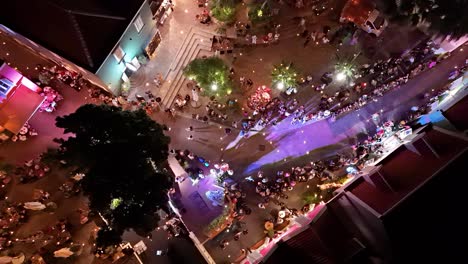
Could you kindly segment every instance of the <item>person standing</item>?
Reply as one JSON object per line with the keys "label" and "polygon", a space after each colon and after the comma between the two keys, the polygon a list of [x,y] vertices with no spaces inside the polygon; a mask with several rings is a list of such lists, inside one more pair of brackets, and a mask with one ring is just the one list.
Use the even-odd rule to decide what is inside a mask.
{"label": "person standing", "polygon": [[302,17],[299,24],[299,27],[303,29],[305,28],[305,25],[306,21],[304,17]]}
{"label": "person standing", "polygon": [[174,12],[174,5],[172,1],[173,0],[169,0],[169,6],[171,10],[171,12]]}
{"label": "person standing", "polygon": [[277,42],[279,41],[280,34],[279,33],[275,33],[274,37],[274,41]]}
{"label": "person standing", "polygon": [[311,34],[307,34],[306,41],[304,43],[304,48],[307,46],[311,39]]}
{"label": "person standing", "polygon": [[246,84],[246,80],[244,76],[241,76],[239,79],[241,87],[242,88],[244,88],[245,84]]}
{"label": "person standing", "polygon": [[250,89],[253,85],[253,81],[249,78],[247,81],[247,85],[249,86]]}
{"label": "person standing", "polygon": [[313,42],[315,42],[317,37],[317,34],[315,30],[314,30],[310,33],[310,37]]}

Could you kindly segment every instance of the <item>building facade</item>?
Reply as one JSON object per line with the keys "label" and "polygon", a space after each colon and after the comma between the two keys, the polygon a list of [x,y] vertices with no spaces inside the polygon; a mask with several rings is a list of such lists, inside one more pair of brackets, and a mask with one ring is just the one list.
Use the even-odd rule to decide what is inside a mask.
{"label": "building facade", "polygon": [[88,80],[114,94],[119,94],[124,89],[129,87],[129,76],[149,59],[154,56],[161,39],[157,26],[163,24],[172,10],[170,0],[117,0],[113,1],[99,0],[64,1],[58,0],[17,0],[3,3],[0,15],[5,26],[1,26],[0,30],[12,35],[20,44],[24,45],[57,64],[80,73]]}
{"label": "building facade", "polygon": [[129,78],[133,72],[139,69],[146,60],[153,55],[158,44],[161,39],[156,22],[153,18],[153,14],[148,1],[144,1],[142,5],[118,41],[103,62],[97,71],[96,74],[108,87],[114,94],[119,94],[121,91],[129,88]]}
{"label": "building facade", "polygon": [[296,263],[372,263],[376,264],[393,263],[468,263],[464,247],[467,243],[468,229],[465,224],[468,219],[460,210],[465,207],[466,201],[465,189],[468,182],[464,166],[468,160],[468,139],[463,132],[467,126],[466,111],[468,103],[466,96],[443,112],[460,131],[454,131],[431,125],[424,126],[414,132],[404,144],[372,166],[364,169],[354,179],[335,191],[335,197],[325,205],[306,229],[296,235],[285,238],[278,244],[276,250],[262,261],[269,264],[284,263],[294,255],[298,257]]}

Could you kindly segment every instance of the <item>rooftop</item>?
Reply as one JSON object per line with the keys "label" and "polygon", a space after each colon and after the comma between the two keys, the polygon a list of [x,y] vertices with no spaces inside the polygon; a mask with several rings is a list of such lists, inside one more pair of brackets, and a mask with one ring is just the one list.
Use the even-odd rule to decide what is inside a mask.
{"label": "rooftop", "polygon": [[397,259],[395,263],[468,263],[468,257],[465,253],[464,245],[466,245],[468,232],[466,225],[468,218],[460,209],[466,207],[466,187],[468,183],[465,170],[468,157],[468,149],[462,153],[440,171],[425,185],[399,204],[400,205],[383,217],[383,221],[394,250],[401,259]]}
{"label": "rooftop", "polygon": [[[318,264],[341,263],[355,263],[356,259],[362,251],[362,248],[357,241],[333,212],[330,207],[326,207],[309,227],[300,233],[285,241],[279,244],[278,247],[264,263],[269,264],[284,263],[291,260],[291,257],[294,256],[294,263],[313,263]],[[362,264],[364,262],[357,262]]]}
{"label": "rooftop", "polygon": [[95,72],[111,51],[142,4],[146,0],[84,0],[76,1],[54,0],[17,0],[3,2],[0,14],[2,21],[6,26],[82,67]]}
{"label": "rooftop", "polygon": [[[346,189],[352,193],[380,214],[384,214],[410,192],[433,175],[464,149],[468,146],[468,141],[442,132],[429,127],[424,130],[424,136],[414,142],[414,147],[422,149],[426,149],[426,151],[422,151],[420,155],[410,150],[403,145],[378,164],[382,166],[379,172],[389,184],[393,190],[388,189],[380,176],[376,172],[369,177],[376,183],[376,188],[370,183],[361,178],[357,180]],[[434,149],[441,158],[436,158],[425,145],[424,140],[426,140]]]}
{"label": "rooftop", "polygon": [[0,66],[0,81],[10,84],[10,86],[7,92],[1,94],[0,99],[0,132],[3,132],[5,129],[14,134],[17,134],[26,122],[28,121],[41,105],[45,98],[39,95],[41,88],[12,68],[5,63]]}
{"label": "rooftop", "polygon": [[468,128],[468,115],[465,113],[468,113],[468,96],[465,96],[465,97],[456,103],[448,109],[449,110],[444,111],[444,116],[458,129],[462,131],[467,130]]}

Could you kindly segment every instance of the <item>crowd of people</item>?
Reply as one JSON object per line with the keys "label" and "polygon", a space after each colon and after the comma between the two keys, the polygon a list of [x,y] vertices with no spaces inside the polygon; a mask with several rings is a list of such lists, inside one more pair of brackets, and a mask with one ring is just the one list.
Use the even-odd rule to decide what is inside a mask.
{"label": "crowd of people", "polygon": [[0,226],[2,231],[0,235],[0,251],[13,245],[15,231],[22,223],[26,222],[27,218],[26,211],[21,203],[13,203],[6,201],[1,204],[0,213]]}
{"label": "crowd of people", "polygon": [[45,86],[40,94],[40,95],[44,97],[45,98],[43,102],[38,110],[40,112],[45,112],[43,111],[50,113],[55,111],[56,109],[57,103],[63,99],[63,96],[55,90],[48,86]]}
{"label": "crowd of people", "polygon": [[41,157],[38,157],[38,158],[26,161],[22,167],[20,167],[16,168],[15,173],[19,178],[20,183],[25,183],[33,181],[42,178],[50,172],[50,167],[43,163]]}
{"label": "crowd of people", "polygon": [[167,216],[165,220],[166,220],[162,228],[164,230],[167,232],[169,238],[174,237],[178,237],[182,235],[188,235],[188,232],[185,227],[181,220],[173,213]]}
{"label": "crowd of people", "polygon": [[[0,203],[0,243],[0,250],[9,256],[15,256],[19,254],[20,250],[26,249],[22,244],[28,244],[27,248],[33,250],[33,254],[39,259],[43,256],[54,256],[53,252],[62,248],[73,248],[72,235],[72,230],[73,226],[70,222],[69,215],[65,218],[57,218],[53,215],[57,208],[57,204],[52,199],[53,194],[43,189],[35,188],[22,190],[31,190],[31,200],[24,202],[19,202],[13,198],[5,197]],[[44,163],[45,158],[41,156],[38,158],[26,161],[23,165],[9,171],[2,171],[2,176],[11,174],[13,177],[17,177],[19,183],[27,183],[45,177],[51,170],[49,166]],[[42,211],[57,221],[54,223],[37,228],[37,222],[32,225],[25,225],[33,211],[38,211],[33,214]],[[79,223],[84,224],[88,222],[88,210],[84,209],[77,209],[80,219]],[[73,249],[67,257],[76,253]],[[3,181],[2,187],[6,186],[6,181]],[[81,248],[82,244],[74,244]],[[29,252],[23,254],[29,256]],[[1,177],[5,180],[8,177]],[[8,191],[2,194],[7,195]],[[17,231],[22,228],[22,232]]]}
{"label": "crowd of people", "polygon": [[213,36],[212,45],[212,51],[219,52],[223,55],[226,51],[227,52],[229,53],[233,51],[234,45],[232,40],[226,37],[218,36]]}
{"label": "crowd of people", "polygon": [[74,71],[66,68],[62,66],[55,65],[50,67],[46,67],[41,65],[37,65],[35,69],[39,71],[39,82],[43,85],[48,85],[51,80],[55,79],[60,81],[68,85],[72,88],[78,91],[82,89],[83,87],[87,87],[89,83],[81,74]]}
{"label": "crowd of people", "polygon": [[[359,83],[353,87],[359,96],[356,101],[345,104],[337,103],[336,96],[332,96],[327,99],[335,103],[336,109],[331,110],[333,116],[335,116],[355,110],[359,109],[368,103],[377,100],[378,97],[382,97],[387,92],[396,89],[425,70],[431,68],[442,59],[446,57],[437,57],[433,52],[433,42],[424,42],[419,45],[403,56],[399,57],[393,57],[385,61],[378,61],[372,65],[365,65],[359,69],[359,74],[360,78],[356,80]],[[364,79],[370,79],[369,83],[365,82]]]}
{"label": "crowd of people", "polygon": [[227,218],[226,232],[224,235],[224,239],[221,240],[219,245],[221,249],[225,249],[229,245],[229,241],[233,240],[238,241],[242,235],[248,235],[248,230],[246,227],[246,223],[242,221],[244,217],[251,214],[252,210],[248,206],[246,198],[247,194],[241,189],[239,185],[231,180],[223,182],[224,189],[225,203],[228,207],[232,205],[232,210]]}
{"label": "crowd of people", "polygon": [[38,135],[37,131],[27,122],[26,122],[20,130],[18,134],[11,137],[11,141],[15,142],[18,141],[25,141],[30,138]]}
{"label": "crowd of people", "polygon": [[206,9],[204,9],[202,13],[195,16],[196,20],[202,24],[204,24],[208,25],[212,23],[212,20],[210,14],[209,16],[209,11]]}

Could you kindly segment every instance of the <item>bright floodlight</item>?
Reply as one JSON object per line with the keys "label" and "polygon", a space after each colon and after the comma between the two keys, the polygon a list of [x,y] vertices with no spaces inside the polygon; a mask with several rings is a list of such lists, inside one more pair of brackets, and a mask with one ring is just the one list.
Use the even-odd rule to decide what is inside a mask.
{"label": "bright floodlight", "polygon": [[212,84],[211,87],[212,90],[215,91],[219,88],[218,87],[217,84]]}
{"label": "bright floodlight", "polygon": [[346,76],[347,75],[343,72],[339,72],[336,76],[336,78],[338,81],[342,81],[345,80]]}
{"label": "bright floodlight", "polygon": [[281,90],[284,88],[284,83],[283,82],[279,82],[277,85],[277,88]]}

